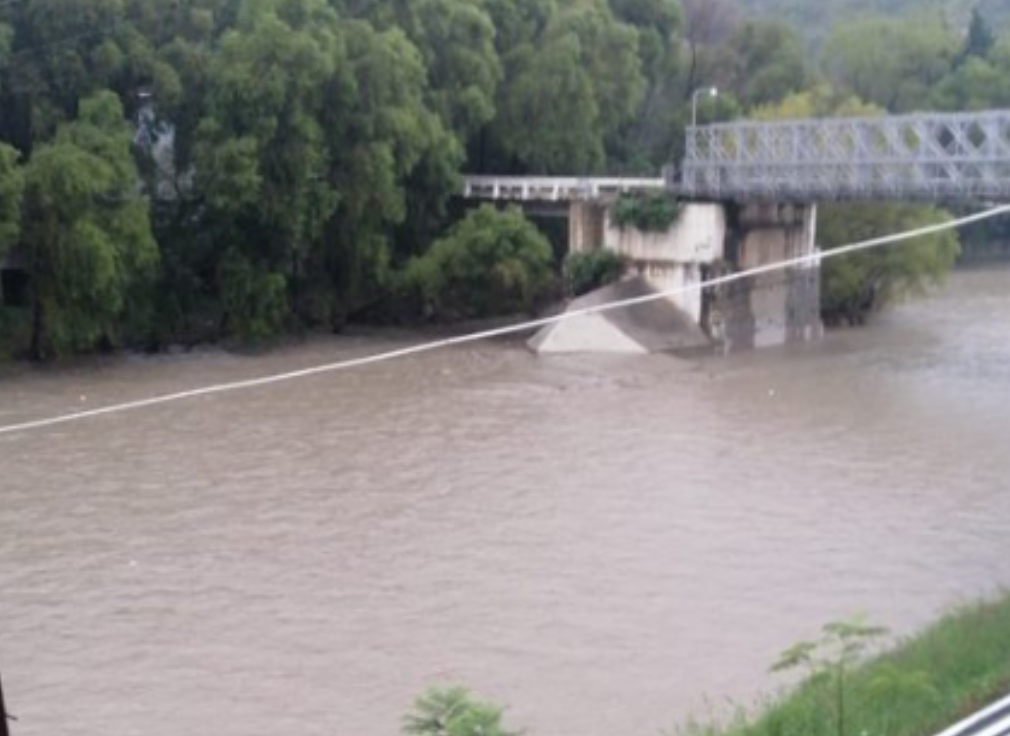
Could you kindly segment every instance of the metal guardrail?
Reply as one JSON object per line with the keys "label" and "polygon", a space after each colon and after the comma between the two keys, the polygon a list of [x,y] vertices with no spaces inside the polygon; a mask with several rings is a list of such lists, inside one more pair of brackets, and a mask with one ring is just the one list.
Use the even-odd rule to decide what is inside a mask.
{"label": "metal guardrail", "polygon": [[1007,736],[1010,732],[1010,695],[945,730],[936,736]]}
{"label": "metal guardrail", "polygon": [[464,176],[463,198],[475,199],[550,202],[590,201],[616,197],[621,194],[666,188],[666,181],[661,178],[612,178]]}
{"label": "metal guardrail", "polygon": [[1010,109],[977,113],[933,114],[776,122],[742,122],[693,127],[687,130],[686,155],[674,186],[683,196],[704,199],[760,199],[809,202],[839,200],[984,200],[1010,201]]}

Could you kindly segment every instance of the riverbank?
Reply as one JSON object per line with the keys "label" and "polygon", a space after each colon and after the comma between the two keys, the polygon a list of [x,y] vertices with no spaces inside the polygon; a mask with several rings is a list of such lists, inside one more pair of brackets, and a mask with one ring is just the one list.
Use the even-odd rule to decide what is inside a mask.
{"label": "riverbank", "polygon": [[727,726],[693,725],[684,730],[692,736],[782,736],[790,733],[805,736],[931,736],[1010,692],[1010,591],[997,599],[957,609],[927,629],[844,674],[841,709],[836,672],[824,670],[800,684],[797,688],[751,717],[741,715]]}

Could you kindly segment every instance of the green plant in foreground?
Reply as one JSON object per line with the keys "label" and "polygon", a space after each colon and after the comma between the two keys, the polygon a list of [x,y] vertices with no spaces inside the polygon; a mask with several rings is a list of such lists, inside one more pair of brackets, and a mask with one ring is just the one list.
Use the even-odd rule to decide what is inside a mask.
{"label": "green plant in foreground", "polygon": [[807,670],[810,686],[824,688],[832,707],[837,736],[846,736],[846,699],[847,691],[846,674],[855,665],[860,662],[873,643],[889,632],[886,628],[869,625],[858,619],[847,621],[837,621],[826,624],[822,630],[822,636],[817,640],[799,642],[783,652],[778,661],[772,668],[773,672],[802,668]]}
{"label": "green plant in foreground", "polygon": [[447,688],[433,688],[416,701],[413,712],[404,719],[404,734],[411,736],[520,736],[520,732],[507,730],[501,723],[503,709],[493,704],[473,699],[466,689],[459,687]]}

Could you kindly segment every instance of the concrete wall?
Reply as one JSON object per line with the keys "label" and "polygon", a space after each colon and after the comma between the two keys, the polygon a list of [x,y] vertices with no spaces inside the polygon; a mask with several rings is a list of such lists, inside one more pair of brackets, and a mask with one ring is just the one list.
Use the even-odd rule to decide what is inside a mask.
{"label": "concrete wall", "polygon": [[607,217],[604,243],[607,248],[617,251],[638,262],[671,262],[697,264],[710,264],[723,258],[727,227],[725,208],[716,204],[688,204],[683,206],[677,221],[664,233],[648,233],[632,228],[620,229]]}

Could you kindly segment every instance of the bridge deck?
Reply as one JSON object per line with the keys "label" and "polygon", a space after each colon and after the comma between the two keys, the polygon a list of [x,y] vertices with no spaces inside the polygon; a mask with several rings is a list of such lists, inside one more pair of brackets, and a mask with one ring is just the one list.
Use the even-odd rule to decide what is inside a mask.
{"label": "bridge deck", "polygon": [[685,197],[717,199],[758,199],[808,202],[838,200],[1010,200],[1010,110],[978,113],[924,114],[844,119],[728,123],[687,129],[686,155],[676,187]]}

